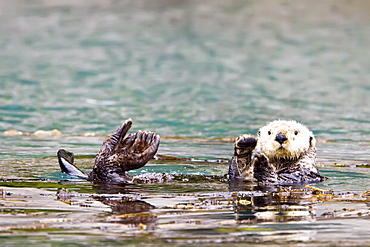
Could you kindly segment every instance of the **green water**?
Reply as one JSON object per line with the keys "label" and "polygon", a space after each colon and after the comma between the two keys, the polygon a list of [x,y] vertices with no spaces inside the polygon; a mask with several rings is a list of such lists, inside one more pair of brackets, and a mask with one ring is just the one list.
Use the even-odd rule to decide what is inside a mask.
{"label": "green water", "polygon": [[[40,129],[46,130],[59,129],[63,135],[56,137],[14,136],[0,135],[0,185],[4,192],[0,202],[0,242],[4,245],[30,245],[45,246],[75,243],[82,245],[159,244],[219,244],[258,243],[265,246],[293,244],[313,246],[335,244],[370,245],[368,201],[335,200],[317,204],[313,217],[290,221],[240,222],[230,202],[231,193],[227,183],[214,179],[207,181],[190,180],[157,185],[134,185],[123,188],[102,188],[85,181],[68,178],[59,172],[55,152],[62,147],[84,157],[77,164],[88,172],[92,165],[92,155],[96,154],[106,135],[113,132],[129,116],[134,120],[133,130],[151,130],[164,137],[183,137],[188,139],[162,139],[158,154],[180,157],[195,158],[196,162],[151,162],[137,173],[155,171],[189,175],[221,176],[227,172],[228,162],[233,150],[231,142],[221,141],[215,138],[234,137],[244,133],[256,133],[258,128],[275,119],[294,119],[302,122],[312,129],[318,140],[318,156],[323,174],[331,178],[317,187],[359,194],[370,189],[368,185],[370,170],[360,164],[369,164],[370,156],[370,78],[370,3],[366,1],[223,1],[37,1],[4,0],[0,4],[0,133],[13,128],[28,134]],[[123,213],[97,195],[108,194],[144,209],[139,213]],[[62,201],[55,194],[63,187],[79,195]],[[344,208],[362,212],[362,216],[339,216]],[[335,217],[324,219],[325,212],[338,212]],[[84,133],[95,133],[95,137],[85,137]]]}

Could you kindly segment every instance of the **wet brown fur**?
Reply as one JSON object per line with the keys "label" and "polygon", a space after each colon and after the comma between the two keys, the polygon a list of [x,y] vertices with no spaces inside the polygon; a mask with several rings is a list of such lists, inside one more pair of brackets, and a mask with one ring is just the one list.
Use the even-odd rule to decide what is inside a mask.
{"label": "wet brown fur", "polygon": [[140,131],[126,135],[132,124],[132,120],[128,119],[118,128],[116,132],[105,141],[95,159],[95,164],[93,170],[89,175],[88,180],[124,182],[132,179],[128,176],[127,171],[143,167],[156,153],[160,142],[160,137],[152,132],[146,132]]}

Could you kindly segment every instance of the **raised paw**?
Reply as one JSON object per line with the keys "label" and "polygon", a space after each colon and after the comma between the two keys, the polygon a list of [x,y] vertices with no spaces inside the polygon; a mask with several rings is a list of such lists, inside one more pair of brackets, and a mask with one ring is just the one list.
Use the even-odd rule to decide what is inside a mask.
{"label": "raised paw", "polygon": [[252,155],[252,151],[253,151],[257,144],[257,139],[251,135],[249,134],[245,134],[240,136],[236,139],[234,146],[235,146],[235,155],[239,157],[242,156]]}
{"label": "raised paw", "polygon": [[240,136],[236,139],[235,146],[235,147],[244,149],[251,148],[253,150],[255,147],[257,143],[257,142],[256,138],[249,134],[245,134]]}

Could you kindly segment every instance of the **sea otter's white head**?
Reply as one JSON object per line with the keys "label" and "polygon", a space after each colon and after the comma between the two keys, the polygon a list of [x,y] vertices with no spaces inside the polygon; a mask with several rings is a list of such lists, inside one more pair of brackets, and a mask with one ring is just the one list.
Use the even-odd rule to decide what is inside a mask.
{"label": "sea otter's white head", "polygon": [[297,159],[308,152],[309,150],[316,151],[315,145],[316,141],[314,135],[308,128],[301,124],[295,121],[276,120],[261,128],[258,132],[258,138],[256,150],[262,152],[272,161],[293,160]]}

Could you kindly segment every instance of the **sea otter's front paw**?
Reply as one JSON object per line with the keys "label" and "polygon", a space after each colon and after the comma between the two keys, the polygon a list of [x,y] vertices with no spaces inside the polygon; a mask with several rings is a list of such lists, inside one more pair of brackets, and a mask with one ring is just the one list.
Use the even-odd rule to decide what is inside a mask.
{"label": "sea otter's front paw", "polygon": [[239,157],[249,155],[251,155],[253,151],[257,144],[257,142],[256,138],[249,134],[245,134],[240,136],[236,139],[234,146],[235,146],[235,155]]}
{"label": "sea otter's front paw", "polygon": [[269,160],[267,156],[264,153],[260,152],[256,152],[258,153],[254,154],[253,159],[254,159],[256,164],[255,163],[255,167],[256,165],[264,167],[269,165]]}
{"label": "sea otter's front paw", "polygon": [[269,163],[269,159],[268,158],[264,153],[260,152],[259,152],[254,155],[253,159],[254,171],[254,178],[259,182],[265,184],[275,184],[277,181],[277,175],[275,167]]}
{"label": "sea otter's front paw", "polygon": [[257,142],[256,138],[249,134],[245,134],[240,136],[236,139],[235,146],[235,147],[243,149],[254,149],[257,143]]}

